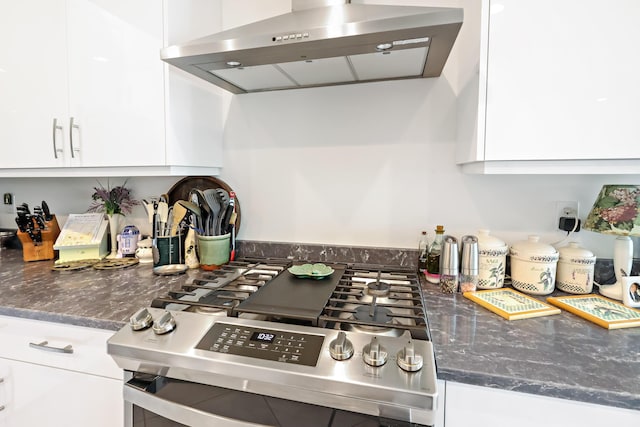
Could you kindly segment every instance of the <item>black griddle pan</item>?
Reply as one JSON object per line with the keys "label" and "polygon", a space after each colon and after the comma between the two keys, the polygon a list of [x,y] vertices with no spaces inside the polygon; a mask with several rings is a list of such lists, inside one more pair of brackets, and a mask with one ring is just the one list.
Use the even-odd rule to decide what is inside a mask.
{"label": "black griddle pan", "polygon": [[236,307],[235,312],[240,313],[251,313],[312,322],[310,323],[317,327],[317,320],[339,282],[345,271],[345,267],[333,266],[334,271],[331,275],[323,279],[299,278],[285,270]]}

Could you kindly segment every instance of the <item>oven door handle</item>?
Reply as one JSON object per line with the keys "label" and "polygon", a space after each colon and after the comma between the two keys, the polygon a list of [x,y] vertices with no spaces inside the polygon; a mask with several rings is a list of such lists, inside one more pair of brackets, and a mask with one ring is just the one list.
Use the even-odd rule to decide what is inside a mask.
{"label": "oven door handle", "polygon": [[209,427],[213,425],[223,427],[269,427],[262,424],[249,423],[245,421],[241,421],[213,414],[168,400],[129,384],[125,382],[123,395],[125,401],[150,411],[156,414],[176,422],[190,426],[197,427]]}

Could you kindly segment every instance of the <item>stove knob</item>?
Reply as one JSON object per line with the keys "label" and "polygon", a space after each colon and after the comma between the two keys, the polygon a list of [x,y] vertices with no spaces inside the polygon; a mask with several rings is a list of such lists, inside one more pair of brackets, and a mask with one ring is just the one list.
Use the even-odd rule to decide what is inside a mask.
{"label": "stove knob", "polygon": [[423,358],[420,354],[415,354],[414,344],[410,339],[405,347],[397,353],[397,363],[399,367],[405,371],[412,372],[418,371],[422,368],[423,364]]}
{"label": "stove knob", "polygon": [[137,331],[149,328],[153,322],[152,316],[146,308],[142,308],[135,313],[130,319],[130,325],[133,331]]}
{"label": "stove knob", "polygon": [[170,312],[166,311],[158,320],[154,321],[153,326],[153,330],[155,334],[160,335],[165,334],[171,332],[175,329],[176,325],[175,319],[173,317]]}
{"label": "stove knob", "polygon": [[340,361],[349,359],[353,354],[354,350],[351,341],[347,339],[345,332],[340,331],[338,334],[337,338],[332,341],[329,348],[330,352],[332,358]]}
{"label": "stove knob", "polygon": [[387,358],[387,352],[385,348],[378,342],[377,337],[374,336],[369,344],[365,345],[363,349],[363,359],[367,364],[375,367],[385,365]]}

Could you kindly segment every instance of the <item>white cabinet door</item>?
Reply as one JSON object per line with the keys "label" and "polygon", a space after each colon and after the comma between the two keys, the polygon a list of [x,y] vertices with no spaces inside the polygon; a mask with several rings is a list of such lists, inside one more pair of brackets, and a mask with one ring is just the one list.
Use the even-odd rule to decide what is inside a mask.
{"label": "white cabinet door", "polygon": [[124,405],[122,397],[122,381],[103,377],[0,358],[0,377],[3,381],[0,385],[0,406],[5,407],[0,413],[0,426],[7,427],[47,426],[56,427],[83,426],[102,427],[115,427],[124,425]]}
{"label": "white cabinet door", "polygon": [[162,3],[155,0],[141,0],[134,2],[106,0],[68,0],[69,95],[70,105],[69,113],[77,127],[71,130],[73,146],[72,166],[93,167],[165,165],[164,100],[163,64],[159,58],[159,52],[163,45],[163,18]]}
{"label": "white cabinet door", "polygon": [[26,0],[3,2],[0,12],[0,94],[0,144],[3,154],[0,158],[0,168],[61,167],[68,164],[67,136],[63,130],[54,131],[54,118],[58,125],[66,125],[68,104],[66,30],[66,15],[65,0]]}
{"label": "white cabinet door", "polygon": [[0,146],[8,155],[0,157],[0,177],[203,175],[217,175],[222,164],[222,143],[224,123],[231,95],[211,85],[169,67],[160,60],[160,49],[171,41],[172,34],[178,34],[186,40],[219,30],[220,2],[195,0],[143,0],[132,2],[121,0],[27,0],[23,2],[6,2],[0,15],[0,36],[4,42],[0,46]]}
{"label": "white cabinet door", "polygon": [[[19,427],[44,425],[51,426],[121,426],[124,422],[124,405],[122,396],[123,372],[106,352],[108,339],[113,333],[109,331],[6,316],[0,316],[0,408],[0,426]],[[58,351],[67,347],[66,351]]]}
{"label": "white cabinet door", "polygon": [[640,3],[636,0],[614,0],[608,3],[597,0],[492,0],[489,30],[485,160],[587,159],[617,159],[640,158],[640,86],[638,82],[640,55],[636,54],[640,37]]}
{"label": "white cabinet door", "polygon": [[456,46],[460,62],[458,88],[458,142],[457,163],[465,165],[464,171],[491,173],[637,173],[640,162],[640,124],[636,118],[640,116],[640,87],[637,83],[636,72],[640,67],[640,55],[634,55],[640,35],[640,28],[636,23],[640,17],[640,3],[634,0],[615,0],[606,4],[599,0],[570,0],[559,2],[551,0],[463,0],[466,19]]}
{"label": "white cabinet door", "polygon": [[446,381],[445,427],[491,426],[496,427],[540,427],[600,427],[606,425],[614,425],[618,427],[637,427],[640,417],[640,412],[618,408],[515,392],[487,388]]}

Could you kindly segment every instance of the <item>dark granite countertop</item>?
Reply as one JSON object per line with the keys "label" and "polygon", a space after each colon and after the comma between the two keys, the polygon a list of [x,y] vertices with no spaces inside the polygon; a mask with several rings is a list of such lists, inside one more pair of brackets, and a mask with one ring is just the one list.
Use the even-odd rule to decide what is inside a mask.
{"label": "dark granite countertop", "polygon": [[458,294],[442,294],[437,286],[427,284],[425,294],[429,325],[435,350],[439,379],[477,385],[632,409],[640,409],[640,328],[608,330],[563,310],[560,314],[543,317],[508,321]]}
{"label": "dark granite countertop", "polygon": [[[458,294],[442,294],[436,286],[427,285],[425,296],[431,333],[435,349],[439,379],[633,409],[640,408],[640,327],[609,331],[567,312],[552,316],[514,321],[507,321]],[[121,270],[84,270],[63,272],[51,271],[53,261],[23,262],[21,250],[1,250],[0,255],[0,314],[112,330],[121,328],[136,309],[148,305],[154,297],[164,295],[169,289],[176,289],[199,271],[191,271],[181,276],[155,276],[149,264],[141,264]]]}
{"label": "dark granite countertop", "polygon": [[[125,325],[131,315],[139,308],[148,306],[154,297],[165,295],[168,290],[177,288],[188,279],[189,275],[171,276],[160,276],[153,274],[151,264],[141,264],[117,270],[96,270],[92,268],[70,271],[52,271],[53,261],[43,261],[23,262],[21,250],[4,250],[0,251],[0,315],[4,315],[56,322],[110,330],[117,330]],[[196,274],[197,270],[189,273]]]}

